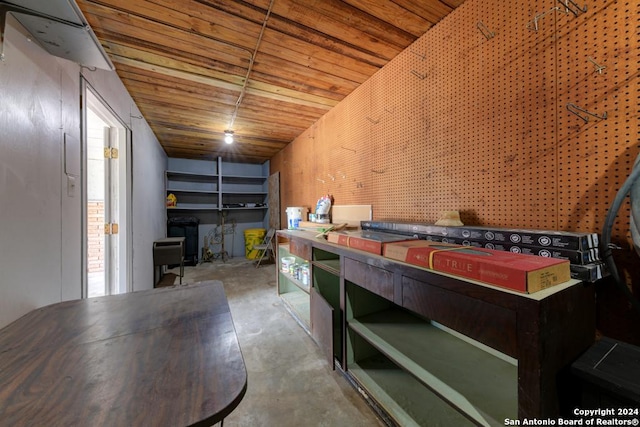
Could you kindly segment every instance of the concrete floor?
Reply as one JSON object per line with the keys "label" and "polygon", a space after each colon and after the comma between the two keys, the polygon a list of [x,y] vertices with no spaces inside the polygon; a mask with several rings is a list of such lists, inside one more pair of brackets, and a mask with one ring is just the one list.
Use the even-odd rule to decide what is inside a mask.
{"label": "concrete floor", "polygon": [[[318,347],[313,340],[288,312],[277,294],[275,265],[269,264],[256,268],[252,261],[241,258],[232,258],[226,262],[218,260],[193,267],[185,267],[184,284],[216,279],[223,282],[248,373],[248,387],[244,398],[237,408],[224,421],[224,427],[243,426],[343,426],[348,427],[385,425],[375,414],[362,397],[350,384],[340,371],[332,371]],[[173,273],[179,274],[179,269],[172,269]]]}

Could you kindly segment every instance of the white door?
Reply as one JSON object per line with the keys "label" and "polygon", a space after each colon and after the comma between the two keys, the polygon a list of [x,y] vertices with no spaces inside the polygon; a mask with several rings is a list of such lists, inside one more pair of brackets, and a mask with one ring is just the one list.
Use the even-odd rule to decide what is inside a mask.
{"label": "white door", "polygon": [[127,219],[128,194],[127,155],[128,151],[127,130],[112,113],[91,91],[87,90],[86,94],[85,159],[86,170],[85,215],[85,296],[90,297],[118,294],[129,291],[127,238],[128,234]]}

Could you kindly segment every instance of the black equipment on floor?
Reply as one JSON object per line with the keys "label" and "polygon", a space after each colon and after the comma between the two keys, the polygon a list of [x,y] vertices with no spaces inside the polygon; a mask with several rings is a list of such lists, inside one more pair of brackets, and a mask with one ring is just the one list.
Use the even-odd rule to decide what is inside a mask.
{"label": "black equipment on floor", "polygon": [[582,381],[582,407],[594,409],[601,408],[636,408],[632,418],[637,418],[640,405],[640,347],[635,346],[606,337],[602,337],[572,365],[572,373]]}
{"label": "black equipment on floor", "polygon": [[200,220],[198,218],[191,216],[181,216],[177,217],[170,217],[167,222],[167,237],[185,237],[185,246],[184,265],[197,265],[199,257],[199,239],[198,228]]}

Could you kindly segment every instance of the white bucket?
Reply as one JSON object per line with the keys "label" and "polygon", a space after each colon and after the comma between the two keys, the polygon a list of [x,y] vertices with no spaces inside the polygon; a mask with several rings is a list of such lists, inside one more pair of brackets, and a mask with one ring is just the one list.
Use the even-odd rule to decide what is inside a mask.
{"label": "white bucket", "polygon": [[303,213],[307,213],[307,208],[303,207],[286,207],[287,219],[287,229],[297,229],[299,226],[299,224],[303,217]]}
{"label": "white bucket", "polygon": [[281,258],[281,268],[282,272],[287,273],[291,272],[290,271],[290,267],[295,263],[295,258],[293,257],[285,257]]}

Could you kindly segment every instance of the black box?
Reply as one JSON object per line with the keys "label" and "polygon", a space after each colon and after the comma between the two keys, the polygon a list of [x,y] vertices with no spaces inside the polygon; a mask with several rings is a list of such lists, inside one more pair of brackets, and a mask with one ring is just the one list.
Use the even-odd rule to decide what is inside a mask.
{"label": "black box", "polygon": [[571,276],[572,278],[587,282],[594,282],[608,276],[609,272],[604,262],[597,262],[592,264],[582,265],[577,265],[571,264],[570,266]]}
{"label": "black box", "polygon": [[[183,217],[170,217],[167,221],[167,237],[185,237],[185,255],[184,264],[194,266],[198,264],[199,254],[199,224],[200,220],[196,217],[188,216]],[[171,268],[175,266],[168,266]]]}
{"label": "black box", "polygon": [[452,237],[479,240],[483,240],[489,242],[496,242],[533,247],[553,248],[578,251],[584,251],[594,248],[598,248],[599,241],[597,233],[586,233],[559,231],[543,230],[511,229],[480,227],[447,227],[447,237]]}
{"label": "black box", "polygon": [[415,235],[419,237],[428,235],[433,236],[439,236],[454,239],[472,240],[485,242],[502,243],[530,247],[553,248],[585,252],[591,249],[597,249],[599,244],[598,233],[567,232],[559,231],[497,228],[477,226],[448,227],[426,224],[386,221],[361,221],[361,229],[374,229],[380,231],[387,231],[400,234]]}
{"label": "black box", "polygon": [[607,417],[611,419],[616,417],[630,421],[638,418],[638,410],[640,406],[640,347],[605,337],[604,336],[571,365],[571,371],[581,381],[582,389],[582,408],[600,409],[605,408],[623,408],[625,412],[617,412]]}
{"label": "black box", "polygon": [[502,250],[517,253],[569,260],[571,264],[584,265],[600,261],[599,253],[599,249],[595,248],[589,249],[585,251],[579,251],[560,249],[551,247],[547,248],[538,247],[498,242],[483,242],[482,247],[489,249]]}

